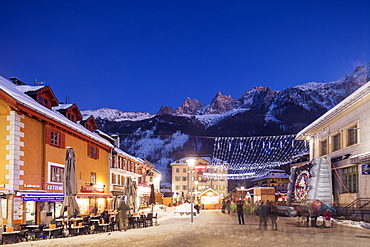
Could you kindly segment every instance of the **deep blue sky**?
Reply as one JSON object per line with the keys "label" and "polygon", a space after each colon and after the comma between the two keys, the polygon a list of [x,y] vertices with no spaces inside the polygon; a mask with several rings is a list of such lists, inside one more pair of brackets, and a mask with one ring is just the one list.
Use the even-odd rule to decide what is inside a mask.
{"label": "deep blue sky", "polygon": [[350,72],[358,66],[370,62],[370,0],[328,1],[285,1],[281,0],[265,1],[216,1],[187,0],[179,1],[104,0],[99,1],[37,0],[0,0],[0,75],[6,78],[16,77],[29,84],[33,84],[34,80],[43,81],[50,85],[60,101],[65,101],[66,95],[83,110],[107,107],[127,111],[156,113],[163,104],[176,108],[188,97],[197,99],[204,104],[209,104],[218,91],[236,98],[255,86],[268,86],[277,91],[311,81],[333,81]]}

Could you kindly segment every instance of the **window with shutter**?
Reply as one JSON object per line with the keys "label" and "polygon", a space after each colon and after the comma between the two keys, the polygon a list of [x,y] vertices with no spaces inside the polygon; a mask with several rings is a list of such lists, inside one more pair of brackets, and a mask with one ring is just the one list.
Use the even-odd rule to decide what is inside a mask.
{"label": "window with shutter", "polygon": [[88,144],[88,157],[95,159],[99,159],[99,150],[97,146],[90,144]]}
{"label": "window with shutter", "polygon": [[61,132],[51,128],[47,127],[46,130],[46,141],[45,139],[46,144],[48,144],[55,147],[61,148],[65,148],[65,137],[64,133]]}

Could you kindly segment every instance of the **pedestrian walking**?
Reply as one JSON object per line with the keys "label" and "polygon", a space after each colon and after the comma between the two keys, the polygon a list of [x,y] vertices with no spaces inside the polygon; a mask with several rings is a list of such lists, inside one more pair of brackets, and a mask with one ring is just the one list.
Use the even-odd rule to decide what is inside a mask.
{"label": "pedestrian walking", "polygon": [[270,202],[269,217],[271,221],[272,226],[272,230],[277,230],[277,221],[278,217],[277,208],[274,202]]}
{"label": "pedestrian walking", "polygon": [[221,205],[222,213],[225,213],[226,203],[224,198],[222,201],[222,207]]}
{"label": "pedestrian walking", "polygon": [[295,207],[297,214],[296,213],[297,218],[297,223],[303,223],[303,218],[301,208],[298,204],[298,206],[296,206],[296,209]]}
{"label": "pedestrian walking", "polygon": [[232,201],[228,200],[226,202],[226,209],[228,214],[230,214],[231,208],[231,202]]}
{"label": "pedestrian walking", "polygon": [[319,200],[315,200],[310,206],[309,209],[311,221],[311,225],[312,227],[316,227],[317,225],[317,219],[320,215],[321,204],[322,204]]}
{"label": "pedestrian walking", "polygon": [[124,230],[125,232],[128,228],[128,213],[130,210],[130,208],[128,204],[122,199],[120,202],[118,209],[119,228],[120,231]]}
{"label": "pedestrian walking", "polygon": [[238,214],[238,220],[239,224],[243,224],[243,225],[245,224],[244,219],[244,211],[243,207],[244,205],[243,201],[239,200],[236,206],[237,216]]}
{"label": "pedestrian walking", "polygon": [[264,204],[264,203],[262,200],[259,206],[258,206],[259,224],[259,230],[262,230],[262,224],[264,230],[267,230],[267,219],[269,212],[269,210],[268,205]]}
{"label": "pedestrian walking", "polygon": [[331,226],[331,222],[332,214],[331,210],[327,209],[323,215],[325,218],[325,226],[326,228],[330,228]]}
{"label": "pedestrian walking", "polygon": [[102,223],[109,223],[109,216],[108,209],[109,208],[105,207],[103,212],[101,213],[101,217]]}

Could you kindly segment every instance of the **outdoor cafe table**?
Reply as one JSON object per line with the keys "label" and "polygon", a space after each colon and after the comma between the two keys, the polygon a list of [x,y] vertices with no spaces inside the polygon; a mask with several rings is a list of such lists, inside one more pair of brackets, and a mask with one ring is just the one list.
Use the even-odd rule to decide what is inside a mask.
{"label": "outdoor cafe table", "polygon": [[53,232],[57,230],[59,230],[59,228],[55,228],[51,229],[52,228],[46,228],[48,229],[43,229],[43,232],[47,232],[48,233],[48,237],[50,240],[52,233]]}
{"label": "outdoor cafe table", "polygon": [[7,244],[16,243],[18,242],[18,234],[21,232],[19,231],[14,231],[10,232],[3,232],[2,235],[2,242]]}
{"label": "outdoor cafe table", "polygon": [[25,227],[29,229],[34,230],[40,227],[40,225],[26,225]]}
{"label": "outdoor cafe table", "polygon": [[84,226],[72,226],[72,229],[76,231],[74,232],[77,233],[79,235],[81,235],[81,229],[87,228]]}
{"label": "outdoor cafe table", "polygon": [[102,228],[103,231],[107,232],[108,230],[109,223],[106,223],[102,224],[98,224],[98,226]]}

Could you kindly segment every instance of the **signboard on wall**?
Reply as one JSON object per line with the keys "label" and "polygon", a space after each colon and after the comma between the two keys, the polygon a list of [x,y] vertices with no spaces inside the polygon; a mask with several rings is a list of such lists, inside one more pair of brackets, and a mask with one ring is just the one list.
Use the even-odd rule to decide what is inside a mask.
{"label": "signboard on wall", "polygon": [[363,164],[362,167],[362,174],[365,175],[370,175],[370,164]]}
{"label": "signboard on wall", "polygon": [[15,221],[22,220],[23,216],[23,202],[22,197],[18,197],[14,196],[13,201],[13,205],[14,209],[13,214],[13,220]]}

